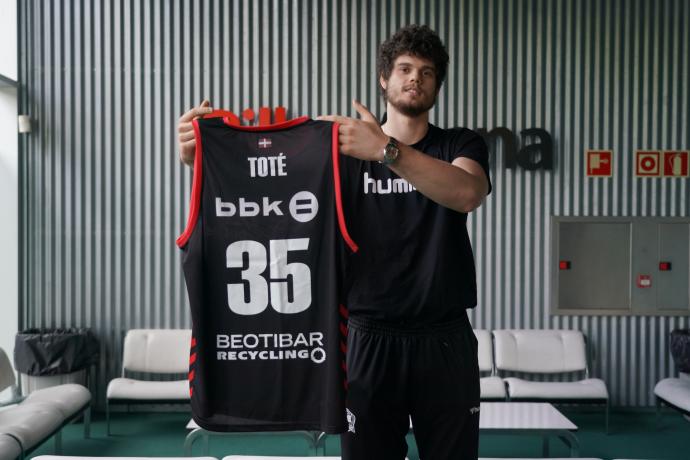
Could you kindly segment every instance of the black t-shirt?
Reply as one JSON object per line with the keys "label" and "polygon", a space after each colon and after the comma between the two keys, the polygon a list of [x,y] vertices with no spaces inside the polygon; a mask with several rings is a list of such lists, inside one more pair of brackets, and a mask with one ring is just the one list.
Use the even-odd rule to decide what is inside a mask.
{"label": "black t-shirt", "polygon": [[[427,198],[383,164],[364,161],[342,156],[343,200],[350,225],[350,233],[362,250],[350,257],[347,269],[347,305],[351,315],[410,327],[434,325],[465,315],[465,309],[475,307],[477,302],[474,258],[466,226],[467,215],[442,206]],[[466,128],[442,129],[430,124],[426,136],[411,147],[449,163],[459,157],[467,157],[480,163],[489,179],[488,151],[485,142],[478,134]]]}

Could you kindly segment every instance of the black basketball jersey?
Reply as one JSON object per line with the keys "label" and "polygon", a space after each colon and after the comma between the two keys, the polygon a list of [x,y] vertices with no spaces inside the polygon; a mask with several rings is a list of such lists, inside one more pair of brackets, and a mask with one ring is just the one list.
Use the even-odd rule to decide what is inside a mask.
{"label": "black basketball jersey", "polygon": [[194,120],[196,146],[190,214],[186,229],[176,242],[182,250],[182,262],[191,308],[193,334],[189,377],[193,419],[203,428],[215,431],[314,430],[336,433],[346,430],[344,354],[347,310],[340,304],[343,257],[358,248],[348,236],[340,200],[338,124],[303,117],[274,125],[250,127],[235,126],[229,117]]}

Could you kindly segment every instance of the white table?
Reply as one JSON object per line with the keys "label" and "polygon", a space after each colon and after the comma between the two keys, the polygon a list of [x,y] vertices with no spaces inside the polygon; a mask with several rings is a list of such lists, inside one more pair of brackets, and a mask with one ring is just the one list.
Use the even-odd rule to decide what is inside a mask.
{"label": "white table", "polygon": [[577,457],[579,453],[579,442],[574,433],[579,428],[560,412],[551,403],[531,402],[486,402],[480,404],[480,420],[479,424],[480,434],[518,434],[539,435],[543,436],[543,457],[549,457],[549,437],[557,437],[569,447],[571,457]]}
{"label": "white table", "polygon": [[185,437],[184,448],[184,456],[191,456],[194,442],[199,438],[202,438],[204,442],[203,447],[204,456],[209,454],[209,436],[256,436],[264,436],[274,434],[279,435],[296,434],[306,438],[314,450],[314,454],[318,455],[318,448],[321,443],[321,440],[325,438],[325,433],[317,431],[292,431],[270,432],[220,432],[208,431],[202,428],[191,418],[186,427],[191,432]]}
{"label": "white table", "polygon": [[[569,447],[571,457],[577,457],[579,453],[579,441],[573,433],[579,428],[549,403],[533,402],[483,402],[480,406],[480,415],[479,428],[480,434],[516,434],[539,435],[543,437],[543,457],[549,457],[549,437],[557,437]],[[208,455],[208,435],[238,435],[247,436],[268,434],[264,432],[212,432],[204,430],[197,425],[194,420],[190,420],[186,428],[191,431],[187,436],[184,444],[185,456],[191,456],[193,443],[201,436],[204,440],[204,455]],[[313,431],[295,431],[291,432],[276,432],[276,434],[284,434],[293,433],[303,435],[309,440],[317,455],[319,447],[325,439],[327,434]],[[412,432],[412,424],[410,420],[410,429]]]}
{"label": "white table", "polygon": [[[579,429],[550,403],[532,402],[482,402],[480,406],[480,413],[479,428],[480,434],[518,434],[539,435],[543,436],[543,457],[548,457],[549,449],[548,441],[550,436],[555,436],[562,440],[569,448],[571,457],[577,457],[579,453],[579,442],[572,432]],[[413,431],[412,422],[410,418],[410,431]]]}

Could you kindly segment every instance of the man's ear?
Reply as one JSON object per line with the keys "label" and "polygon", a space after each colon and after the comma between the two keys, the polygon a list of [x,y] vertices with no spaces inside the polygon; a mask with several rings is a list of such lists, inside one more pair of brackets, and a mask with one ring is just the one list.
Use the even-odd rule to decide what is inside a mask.
{"label": "man's ear", "polygon": [[387,80],[383,77],[382,73],[379,77],[379,82],[384,91],[385,90],[387,89]]}

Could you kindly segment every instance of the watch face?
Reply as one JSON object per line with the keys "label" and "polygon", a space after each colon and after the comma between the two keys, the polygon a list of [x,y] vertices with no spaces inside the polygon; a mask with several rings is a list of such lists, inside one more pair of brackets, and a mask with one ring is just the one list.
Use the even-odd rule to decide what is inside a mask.
{"label": "watch face", "polygon": [[386,147],[384,151],[384,162],[389,163],[393,162],[397,157],[399,153],[399,149],[398,148],[395,144],[389,143]]}
{"label": "watch face", "polygon": [[379,160],[379,163],[390,164],[394,162],[398,156],[400,152],[397,142],[393,137],[390,137],[390,140],[383,150],[383,156],[382,160]]}

